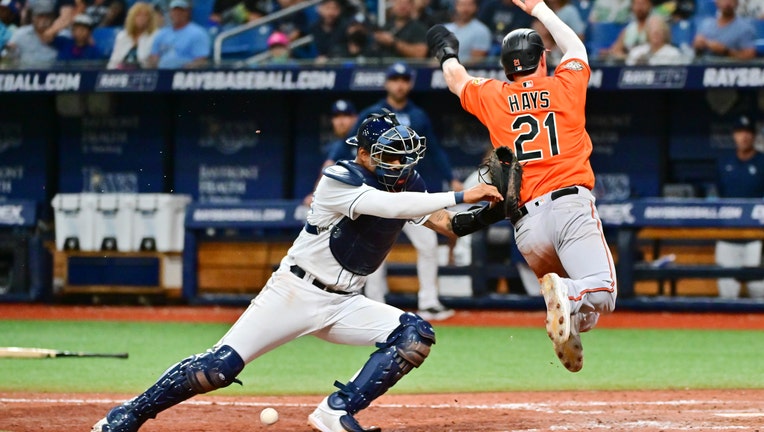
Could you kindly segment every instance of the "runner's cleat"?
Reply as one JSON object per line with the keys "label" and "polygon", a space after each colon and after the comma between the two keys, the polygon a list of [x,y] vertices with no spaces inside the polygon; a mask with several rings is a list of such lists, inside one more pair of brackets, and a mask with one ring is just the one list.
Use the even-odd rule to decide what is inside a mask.
{"label": "runner's cleat", "polygon": [[553,344],[556,355],[567,369],[572,372],[578,372],[583,366],[583,349],[578,331],[571,329],[572,324],[569,301],[566,287],[558,275],[554,273],[548,273],[541,280],[541,291],[547,307],[546,320],[546,327],[547,333]]}

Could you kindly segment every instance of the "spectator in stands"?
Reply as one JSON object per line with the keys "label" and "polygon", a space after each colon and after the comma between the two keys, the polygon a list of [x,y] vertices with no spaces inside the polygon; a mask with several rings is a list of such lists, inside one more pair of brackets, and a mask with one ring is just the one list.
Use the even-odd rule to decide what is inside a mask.
{"label": "spectator in stands", "polygon": [[[75,4],[75,0],[55,0],[53,11],[54,20],[50,27],[45,32],[42,36],[43,41],[50,44],[53,40],[61,31],[69,29],[76,13]],[[33,6],[35,3],[40,2],[46,3],[51,0],[28,0],[29,6]]]}
{"label": "spectator in stands", "polygon": [[439,9],[432,4],[431,0],[414,0],[414,8],[412,16],[414,20],[418,21],[425,25],[429,29],[432,25],[445,23],[450,21],[450,18],[448,9]]}
{"label": "spectator in stands", "polygon": [[84,13],[88,15],[94,23],[94,27],[120,27],[124,25],[126,14],[126,6],[124,0],[89,0],[86,4]]}
{"label": "spectator in stands", "polygon": [[1,56],[14,31],[17,29],[19,19],[18,14],[18,5],[15,0],[0,0],[0,56]]}
{"label": "spectator in stands", "polygon": [[566,24],[583,40],[584,40],[586,28],[586,23],[583,18],[582,18],[578,8],[571,3],[570,0],[546,0],[547,5],[553,10],[562,21]]}
{"label": "spectator in stands", "polygon": [[628,65],[672,65],[689,63],[691,59],[686,57],[681,50],[671,43],[671,31],[668,22],[662,17],[655,15],[648,18],[645,27],[647,38],[647,42],[632,48],[629,52],[625,62]]}
{"label": "spectator in stands", "polygon": [[[310,12],[307,8],[283,17],[273,22],[275,30],[286,34],[291,42],[293,42],[309,33],[311,22]],[[312,45],[309,44],[304,46],[293,49],[292,56],[296,58],[312,58],[316,56]],[[283,10],[303,2],[303,0],[277,0],[277,7],[275,11]]]}
{"label": "spectator in stands", "polygon": [[413,18],[414,6],[414,0],[392,0],[392,5],[390,9],[390,16],[382,30],[374,32],[373,37],[376,44],[375,52],[380,57],[418,58],[423,59],[427,57],[428,49],[426,42],[426,34],[428,27]]}
{"label": "spectator in stands", "polygon": [[746,60],[754,58],[756,54],[755,46],[756,30],[748,20],[737,16],[736,11],[738,4],[737,0],[716,0],[717,13],[715,17],[706,17],[699,24],[693,44],[697,56],[709,60],[716,60],[727,58],[742,60]]}
{"label": "spectator in stands", "polygon": [[620,23],[624,24],[628,23],[631,17],[631,0],[593,0],[592,6],[589,14],[588,21],[591,23],[600,23],[607,22]]}
{"label": "spectator in stands", "polygon": [[154,6],[149,3],[138,1],[129,10],[125,22],[125,28],[117,34],[111,56],[107,65],[107,69],[139,69],[147,67],[154,39],[157,33],[158,14],[155,13]]}
{"label": "spectator in stands", "polygon": [[376,55],[372,45],[372,39],[370,27],[364,15],[359,14],[348,23],[343,41],[337,48],[333,55],[334,58],[352,59],[355,64],[363,64],[370,58]]}
{"label": "spectator in stands", "polygon": [[498,55],[500,46],[504,36],[514,29],[521,28],[529,28],[532,24],[532,17],[525,13],[510,0],[483,0],[478,13],[478,19],[488,26],[493,35],[492,50],[492,54]]}
{"label": "spectator in stands", "polygon": [[[764,0],[740,0],[737,10],[737,15],[744,18],[749,18],[753,19],[764,20]],[[758,34],[759,38],[764,38],[764,35],[759,35]]]}
{"label": "spectator in stands", "polygon": [[653,4],[652,0],[631,0],[631,6],[632,18],[620,32],[617,38],[611,46],[600,53],[600,57],[606,57],[611,59],[623,61],[626,57],[631,49],[638,45],[647,43],[647,35],[645,29],[647,19],[651,14],[653,10]]}
{"label": "spectator in stands", "polygon": [[319,18],[310,28],[309,32],[313,37],[313,44],[316,56],[316,63],[325,63],[328,58],[333,56],[335,52],[344,41],[347,28],[347,22],[342,19],[343,15],[343,4],[341,0],[322,0],[317,9]]}
{"label": "spectator in stands", "polygon": [[211,49],[210,38],[206,30],[197,24],[191,21],[191,4],[186,0],[172,0],[170,4],[170,13],[171,25],[159,30],[153,42],[151,54],[146,65],[151,68],[169,69],[186,68],[197,68],[207,66]]}
{"label": "spectator in stands", "polygon": [[[732,135],[735,145],[735,154],[720,159],[718,167],[718,180],[717,189],[721,198],[751,198],[760,199],[764,198],[764,155],[755,148],[754,144],[757,133],[757,126],[755,121],[751,116],[743,115],[736,119],[733,129]],[[744,266],[757,267],[761,265],[762,249],[762,240],[737,242],[727,241],[717,241],[715,255],[717,264],[723,267],[733,267]],[[722,278],[717,281],[720,298],[738,298],[741,291],[741,284],[738,280],[731,278]],[[746,285],[749,296],[760,298],[764,297],[764,281],[750,281]]]}
{"label": "spectator in stands", "polygon": [[51,27],[55,19],[55,3],[51,0],[36,0],[30,7],[32,23],[21,27],[14,33],[6,46],[11,62],[15,64],[20,68],[48,68],[54,64],[58,54],[57,50],[45,38],[45,34]]}
{"label": "spectator in stands", "polygon": [[278,31],[274,31],[269,37],[267,41],[268,49],[270,55],[265,63],[275,65],[291,65],[296,64],[293,59],[290,47],[290,41],[287,35]]}
{"label": "spectator in stands", "polygon": [[[358,117],[356,109],[353,103],[348,100],[341,99],[335,101],[332,105],[331,111],[332,139],[323,146],[325,160],[321,167],[316,185],[322,176],[323,169],[336,163],[335,157],[347,156],[352,156],[351,152],[343,151],[347,145],[345,140],[355,132],[352,128],[357,124]],[[302,199],[305,206],[310,206],[313,200],[313,194],[312,192]]]}
{"label": "spectator in stands", "polygon": [[211,25],[225,27],[233,27],[253,21],[267,15],[266,8],[266,2],[259,0],[215,0],[209,20]]}
{"label": "spectator in stands", "polygon": [[478,63],[484,60],[488,54],[491,48],[491,32],[485,24],[477,19],[478,5],[477,0],[455,0],[454,6],[453,21],[444,25],[446,28],[454,33],[459,41],[459,59],[464,64],[473,64]]}
{"label": "spectator in stands", "polygon": [[89,15],[83,14],[77,14],[72,22],[71,37],[58,36],[54,39],[53,46],[58,50],[58,60],[64,61],[81,60],[101,60],[105,59],[105,55],[97,48],[93,41],[92,34],[92,30],[94,23]]}

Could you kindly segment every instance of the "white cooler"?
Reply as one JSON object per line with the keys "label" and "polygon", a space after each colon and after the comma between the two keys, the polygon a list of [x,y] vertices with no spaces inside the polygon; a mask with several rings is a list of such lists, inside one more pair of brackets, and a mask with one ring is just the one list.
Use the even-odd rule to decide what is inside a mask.
{"label": "white cooler", "polygon": [[186,206],[191,202],[191,197],[187,195],[165,194],[137,194],[133,217],[133,229],[132,244],[133,250],[154,250],[162,252],[173,251],[182,251],[184,239],[184,223]]}
{"label": "white cooler", "polygon": [[54,196],[52,203],[54,214],[56,245],[57,250],[72,250],[93,251],[98,249],[101,245],[96,245],[95,238],[95,211],[97,199],[97,194],[91,193],[72,193],[70,194],[58,194]]}
{"label": "white cooler", "polygon": [[98,194],[96,203],[94,228],[95,232],[95,247],[99,250],[117,250],[123,252],[136,251],[133,247],[133,216],[137,199],[136,194],[126,193],[108,193],[106,194]]}

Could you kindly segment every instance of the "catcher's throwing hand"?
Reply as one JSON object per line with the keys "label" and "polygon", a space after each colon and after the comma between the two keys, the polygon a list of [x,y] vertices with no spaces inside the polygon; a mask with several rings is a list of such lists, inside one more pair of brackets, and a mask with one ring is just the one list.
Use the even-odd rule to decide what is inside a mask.
{"label": "catcher's throwing hand", "polygon": [[502,201],[504,197],[494,185],[483,183],[478,183],[478,184],[468,189],[464,190],[464,202],[472,204],[483,201],[498,202]]}

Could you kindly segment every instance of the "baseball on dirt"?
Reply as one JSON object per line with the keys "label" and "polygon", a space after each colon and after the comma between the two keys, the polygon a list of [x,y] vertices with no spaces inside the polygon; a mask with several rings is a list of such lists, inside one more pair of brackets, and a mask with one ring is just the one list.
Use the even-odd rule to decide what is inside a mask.
{"label": "baseball on dirt", "polygon": [[265,425],[271,425],[277,422],[279,417],[278,412],[273,408],[269,407],[262,410],[260,414],[260,418],[261,422]]}

